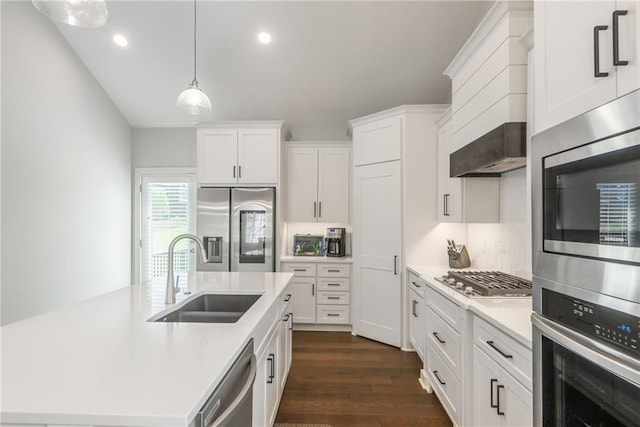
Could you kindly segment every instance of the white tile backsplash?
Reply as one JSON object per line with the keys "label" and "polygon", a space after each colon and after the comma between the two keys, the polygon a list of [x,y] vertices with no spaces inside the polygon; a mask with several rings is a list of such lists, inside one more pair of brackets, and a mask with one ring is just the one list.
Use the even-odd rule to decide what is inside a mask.
{"label": "white tile backsplash", "polygon": [[522,168],[502,175],[500,186],[500,214],[501,222],[497,224],[467,224],[468,246],[472,267],[482,269],[494,269],[525,277],[530,276],[532,271],[531,250],[531,221],[529,195],[526,169]]}

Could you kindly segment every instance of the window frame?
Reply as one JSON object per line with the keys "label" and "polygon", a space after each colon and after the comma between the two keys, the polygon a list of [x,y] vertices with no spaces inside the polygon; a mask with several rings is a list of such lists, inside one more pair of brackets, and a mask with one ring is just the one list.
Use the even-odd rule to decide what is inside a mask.
{"label": "window frame", "polygon": [[[132,265],[132,283],[140,283],[142,279],[141,277],[142,239],[142,218],[141,214],[142,202],[142,186],[143,176],[149,175],[154,176],[163,176],[168,177],[173,176],[190,177],[195,185],[194,189],[197,193],[198,184],[197,177],[197,169],[193,167],[154,167],[152,168],[134,168],[134,175],[133,201],[134,209],[132,220],[132,227],[133,231],[132,240],[132,252],[133,256]],[[193,207],[195,213],[196,204]],[[197,203],[194,196],[194,203]]]}

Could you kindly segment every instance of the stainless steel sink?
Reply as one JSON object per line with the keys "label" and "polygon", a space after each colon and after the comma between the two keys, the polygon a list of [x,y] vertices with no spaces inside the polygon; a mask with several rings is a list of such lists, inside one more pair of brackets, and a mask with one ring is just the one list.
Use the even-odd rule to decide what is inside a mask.
{"label": "stainless steel sink", "polygon": [[234,323],[238,321],[261,296],[253,294],[204,294],[195,298],[179,308],[156,319],[150,319],[150,321],[159,322],[188,322],[211,323]]}

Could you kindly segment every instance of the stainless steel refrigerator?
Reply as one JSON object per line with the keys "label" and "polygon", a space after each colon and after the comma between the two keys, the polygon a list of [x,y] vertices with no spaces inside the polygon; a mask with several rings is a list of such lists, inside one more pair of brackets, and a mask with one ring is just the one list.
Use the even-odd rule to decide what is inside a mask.
{"label": "stainless steel refrigerator", "polygon": [[275,218],[274,214],[275,188],[230,188],[202,187],[198,189],[197,218],[196,227],[198,236],[202,239],[207,255],[207,264],[198,263],[198,271],[236,271],[251,272],[274,271],[275,234]]}

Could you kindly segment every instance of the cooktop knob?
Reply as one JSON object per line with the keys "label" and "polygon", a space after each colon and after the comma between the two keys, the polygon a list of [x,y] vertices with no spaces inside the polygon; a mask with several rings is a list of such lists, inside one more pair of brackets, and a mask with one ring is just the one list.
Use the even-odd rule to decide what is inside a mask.
{"label": "cooktop knob", "polygon": [[468,295],[471,295],[473,292],[473,287],[469,286],[465,287],[464,293]]}
{"label": "cooktop knob", "polygon": [[464,286],[463,282],[456,282],[455,286],[456,286],[457,289],[462,289]]}
{"label": "cooktop knob", "polygon": [[456,282],[456,280],[452,278],[448,278],[450,279],[447,279],[447,283],[451,286],[454,286]]}

